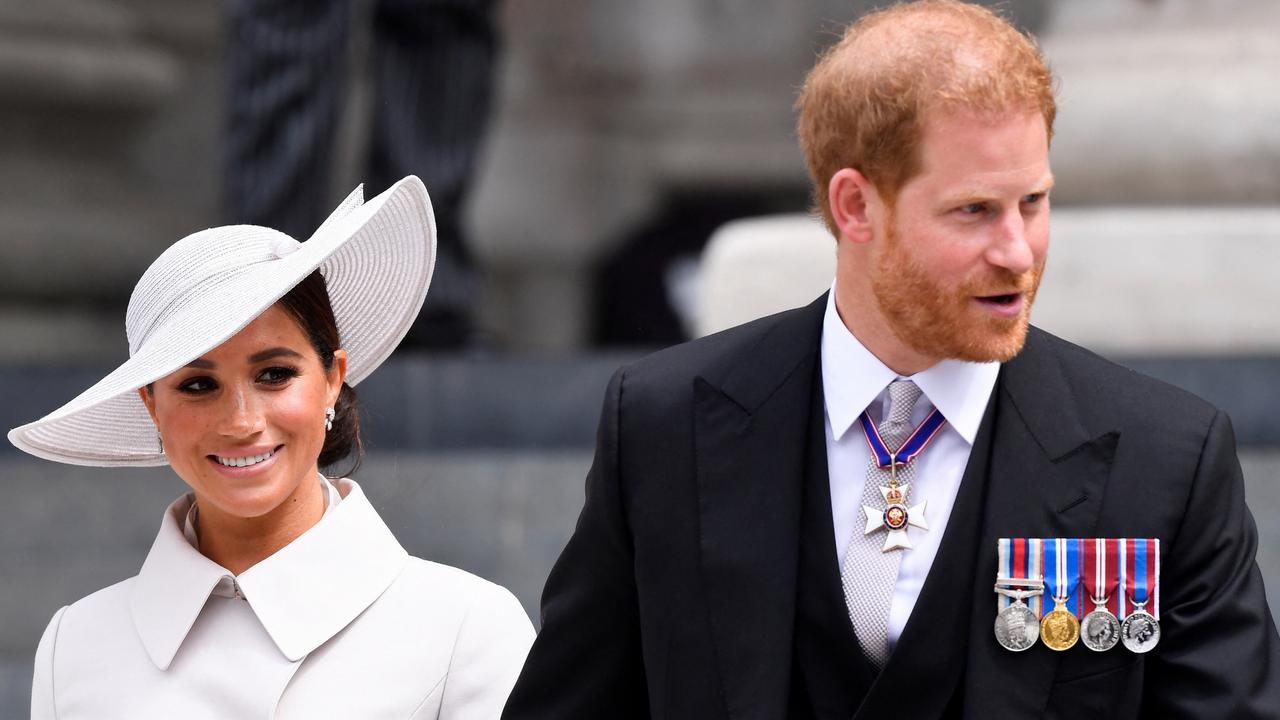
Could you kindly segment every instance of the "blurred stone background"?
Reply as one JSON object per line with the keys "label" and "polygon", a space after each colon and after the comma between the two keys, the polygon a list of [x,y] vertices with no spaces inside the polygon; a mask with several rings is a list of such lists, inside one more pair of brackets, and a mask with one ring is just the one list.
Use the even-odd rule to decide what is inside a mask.
{"label": "blurred stone background", "polygon": [[[361,387],[371,439],[370,457],[359,477],[410,552],[465,568],[512,587],[534,618],[540,585],[576,518],[604,382],[621,362],[684,336],[698,288],[698,252],[717,225],[735,218],[806,210],[806,177],[792,128],[794,94],[814,55],[871,1],[656,0],[507,0],[502,9],[503,60],[495,115],[467,218],[485,284],[478,311],[489,341],[480,349],[449,357],[402,351]],[[1015,0],[999,4],[1039,37],[1060,82],[1060,111],[1053,151],[1055,222],[1050,267],[1034,321],[1127,364],[1198,392],[1231,412],[1242,446],[1248,496],[1260,529],[1260,563],[1280,607],[1280,415],[1280,292],[1272,278],[1280,252],[1280,52],[1280,5],[1269,0],[1072,0]],[[222,5],[216,0],[41,0],[0,0],[0,307],[0,424],[12,428],[60,405],[126,357],[122,315],[132,284],[159,251],[188,232],[218,224],[223,101]],[[0,514],[0,717],[25,717],[34,642],[57,607],[137,571],[166,505],[182,488],[168,470],[112,472],[44,464],[3,445],[0,460],[8,501]],[[333,199],[355,186],[369,93],[358,81],[347,97]]]}

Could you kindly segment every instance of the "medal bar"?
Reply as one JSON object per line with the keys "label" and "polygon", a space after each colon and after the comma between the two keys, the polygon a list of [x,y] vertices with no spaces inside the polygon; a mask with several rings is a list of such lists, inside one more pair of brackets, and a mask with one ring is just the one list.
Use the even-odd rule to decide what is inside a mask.
{"label": "medal bar", "polygon": [[[997,595],[997,616],[994,629],[998,644],[1015,653],[1029,649],[1038,639],[1055,651],[1065,651],[1079,643],[1094,652],[1105,652],[1120,644],[1133,653],[1150,652],[1160,641],[1159,606],[1160,544],[1157,538],[1002,538],[998,540],[998,566],[994,590]],[[1054,602],[1051,606],[1041,599],[1046,597]]]}

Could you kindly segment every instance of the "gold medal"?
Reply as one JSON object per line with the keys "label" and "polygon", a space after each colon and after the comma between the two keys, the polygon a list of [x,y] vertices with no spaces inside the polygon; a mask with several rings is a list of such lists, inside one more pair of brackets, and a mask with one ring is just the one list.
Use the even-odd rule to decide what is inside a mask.
{"label": "gold medal", "polygon": [[1055,597],[1055,608],[1041,619],[1040,626],[1040,637],[1046,646],[1057,651],[1064,651],[1074,646],[1079,639],[1080,629],[1078,620],[1073,613],[1066,609],[1065,600]]}

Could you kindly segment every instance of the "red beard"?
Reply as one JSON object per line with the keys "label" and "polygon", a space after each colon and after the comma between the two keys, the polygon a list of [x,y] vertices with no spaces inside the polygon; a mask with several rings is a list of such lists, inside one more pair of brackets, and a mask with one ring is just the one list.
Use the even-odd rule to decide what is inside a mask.
{"label": "red beard", "polygon": [[[890,213],[884,248],[871,279],[871,288],[890,327],[898,339],[917,352],[930,357],[951,358],[973,362],[1008,361],[1020,351],[1025,341],[1031,308],[1044,268],[1043,260],[1030,270],[1020,274],[996,268],[950,285],[931,277],[920,265],[902,243],[894,217]],[[1025,302],[1017,316],[1005,318],[994,316],[980,305],[974,298],[1022,292]]]}

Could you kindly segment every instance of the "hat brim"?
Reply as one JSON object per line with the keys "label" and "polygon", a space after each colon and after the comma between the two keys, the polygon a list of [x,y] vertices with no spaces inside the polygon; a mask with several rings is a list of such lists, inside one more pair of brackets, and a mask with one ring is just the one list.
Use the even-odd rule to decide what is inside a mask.
{"label": "hat brim", "polygon": [[157,466],[167,464],[154,425],[136,390],[171,374],[231,338],[317,269],[323,273],[339,331],[341,344],[347,355],[347,383],[355,386],[387,358],[409,330],[426,297],[436,257],[436,228],[429,196],[419,178],[409,176],[362,205],[354,206],[351,197],[309,240],[278,260],[253,266],[213,292],[196,297],[154,332],[132,357],[83,393],[43,418],[9,431],[8,438],[15,446],[35,456],[68,464],[94,466]]}

